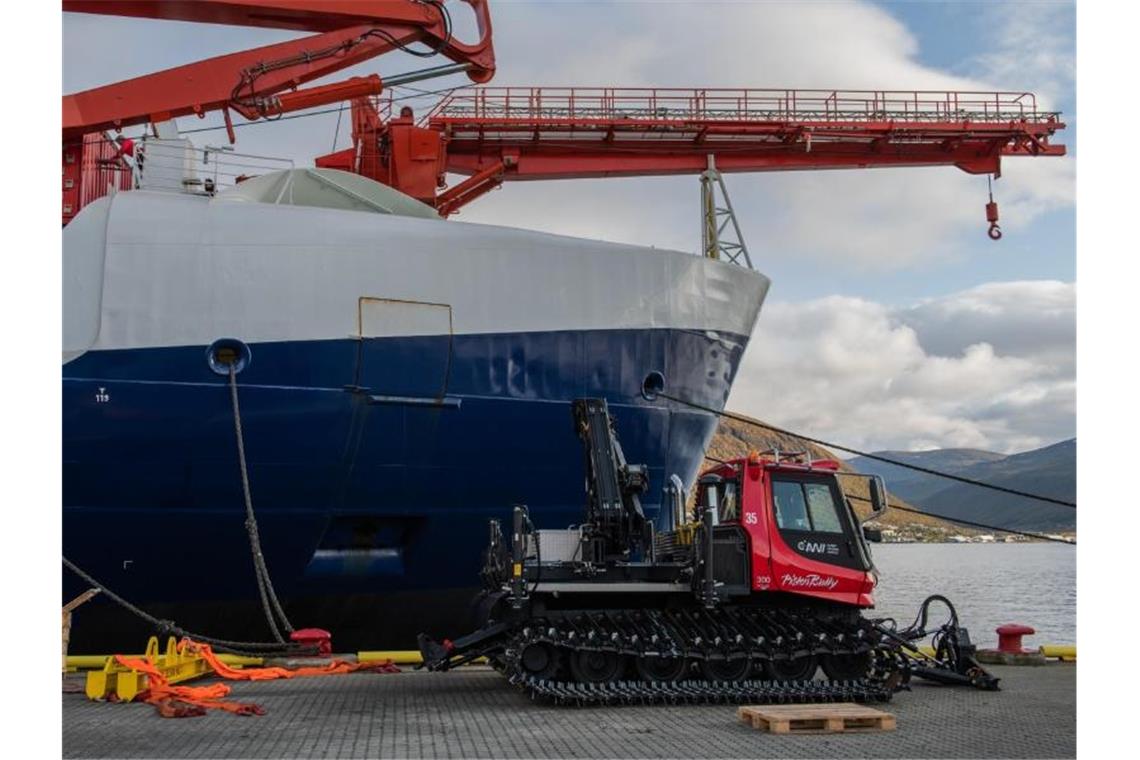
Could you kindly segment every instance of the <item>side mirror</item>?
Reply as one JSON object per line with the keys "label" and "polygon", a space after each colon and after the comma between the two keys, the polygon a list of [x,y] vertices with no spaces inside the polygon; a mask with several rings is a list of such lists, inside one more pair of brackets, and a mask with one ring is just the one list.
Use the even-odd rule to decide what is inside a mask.
{"label": "side mirror", "polygon": [[868,483],[872,508],[872,512],[863,522],[872,521],[886,512],[888,505],[885,487],[881,476],[873,475],[868,478]]}
{"label": "side mirror", "polygon": [[864,538],[866,541],[874,543],[882,543],[882,531],[879,529],[864,526],[862,529]]}

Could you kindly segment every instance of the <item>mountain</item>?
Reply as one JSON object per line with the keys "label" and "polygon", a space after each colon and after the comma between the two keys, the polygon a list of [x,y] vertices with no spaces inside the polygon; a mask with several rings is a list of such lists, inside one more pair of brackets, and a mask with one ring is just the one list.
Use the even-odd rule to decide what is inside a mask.
{"label": "mountain", "polygon": [[[849,462],[856,470],[882,475],[890,490],[927,512],[1008,528],[1036,531],[1074,530],[1077,510],[912,471],[864,457],[856,457]],[[1072,439],[1042,448],[1008,456],[970,449],[951,449],[916,452],[873,452],[878,456],[934,469],[988,483],[1074,502],[1076,498],[1076,439]]]}
{"label": "mountain", "polygon": [[[892,491],[909,500],[918,501],[946,487],[947,480],[902,467],[863,457],[855,457],[848,461],[856,471],[871,473],[881,476]],[[882,451],[874,453],[885,458],[940,471],[956,473],[972,466],[1004,459],[1005,455],[977,449],[951,448],[915,452],[901,451]]]}

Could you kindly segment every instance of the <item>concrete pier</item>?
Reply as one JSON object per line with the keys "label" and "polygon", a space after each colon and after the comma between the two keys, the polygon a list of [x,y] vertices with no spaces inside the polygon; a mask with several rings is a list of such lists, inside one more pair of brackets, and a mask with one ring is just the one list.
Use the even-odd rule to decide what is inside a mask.
{"label": "concrete pier", "polygon": [[576,708],[536,705],[488,668],[472,667],[441,675],[414,671],[391,675],[367,674],[234,684],[232,698],[260,703],[268,713],[260,717],[241,717],[216,711],[200,718],[162,719],[150,705],[95,703],[78,694],[63,694],[63,757],[68,758],[266,758],[461,757],[465,758],[848,757],[916,758],[935,757],[1073,758],[1076,750],[1076,665],[1059,663],[1038,667],[992,667],[1004,690],[988,692],[916,682],[910,692],[902,692],[882,708],[898,716],[898,730],[881,733],[788,736],[762,733],[738,722],[734,705]]}

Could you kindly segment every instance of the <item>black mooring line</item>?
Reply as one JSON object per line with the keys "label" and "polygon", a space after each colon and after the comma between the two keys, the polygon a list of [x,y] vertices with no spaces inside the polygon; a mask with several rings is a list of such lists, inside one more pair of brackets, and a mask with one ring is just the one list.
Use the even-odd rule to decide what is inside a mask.
{"label": "black mooring line", "polygon": [[[939,514],[919,509],[905,507],[894,504],[888,504],[888,508],[936,518],[963,525],[1023,536],[1046,541],[1075,545],[1077,540],[1058,538],[1038,533],[994,526]],[[870,499],[856,495],[846,494],[850,498],[870,503]]]}

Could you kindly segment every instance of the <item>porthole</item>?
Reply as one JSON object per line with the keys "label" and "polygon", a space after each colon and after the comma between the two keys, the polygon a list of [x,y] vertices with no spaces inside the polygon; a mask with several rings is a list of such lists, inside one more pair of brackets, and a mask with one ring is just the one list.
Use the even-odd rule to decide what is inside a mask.
{"label": "porthole", "polygon": [[665,379],[663,374],[658,371],[652,371],[646,375],[642,385],[641,394],[647,401],[655,401],[660,393],[664,392],[665,388]]}

